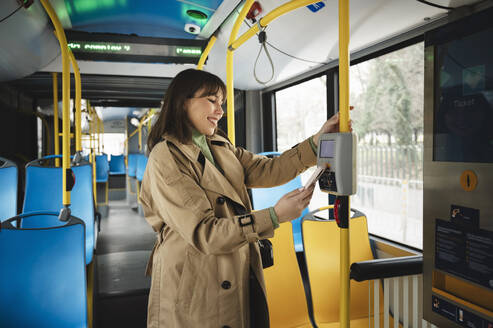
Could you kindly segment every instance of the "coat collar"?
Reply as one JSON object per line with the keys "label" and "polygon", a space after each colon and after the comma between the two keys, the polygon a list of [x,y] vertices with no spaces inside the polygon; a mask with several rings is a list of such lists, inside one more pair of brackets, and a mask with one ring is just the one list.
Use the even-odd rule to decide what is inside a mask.
{"label": "coat collar", "polygon": [[[181,142],[175,137],[169,134],[164,134],[161,139],[172,142],[177,148],[179,148],[190,161],[196,161],[198,158],[200,152],[200,148],[191,141],[188,145]],[[224,145],[225,143],[229,143],[229,140],[217,134],[206,138],[209,146],[214,145]]]}
{"label": "coat collar", "polygon": [[162,139],[170,142],[174,144],[189,160],[193,162],[197,161],[200,151],[199,147],[197,146],[191,141],[187,144],[185,144],[181,142],[175,137],[172,135],[166,134],[164,135],[163,135]]}
{"label": "coat collar", "polygon": [[[227,158],[234,155],[223,146],[230,142],[225,138],[216,134],[210,137],[206,137],[215,161],[225,172],[223,173],[209,161],[205,160],[204,168],[200,183],[203,188],[220,194],[225,196],[236,202],[245,206],[245,202],[241,198],[238,192],[241,188],[239,181],[235,180],[235,170],[231,168],[231,161],[236,162],[233,158]],[[183,144],[175,137],[171,135],[164,135],[163,139],[172,143],[192,162],[197,162],[200,152],[199,147],[192,142],[188,144]]]}

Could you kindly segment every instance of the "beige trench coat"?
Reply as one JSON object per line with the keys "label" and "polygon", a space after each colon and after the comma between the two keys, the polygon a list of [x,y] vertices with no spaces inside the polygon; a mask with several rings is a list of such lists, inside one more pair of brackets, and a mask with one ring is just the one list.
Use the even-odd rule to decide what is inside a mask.
{"label": "beige trench coat", "polygon": [[[249,273],[253,271],[265,295],[265,289],[260,255],[257,240],[273,237],[274,231],[268,208],[253,212],[246,188],[271,187],[285,183],[316,163],[316,158],[308,139],[274,159],[251,153],[240,147],[235,147],[225,138],[215,135],[208,142],[216,164],[222,169],[223,173],[207,160],[199,160],[200,150],[195,144],[183,144],[170,136],[164,136],[163,141],[157,144],[150,154],[143,180],[140,196],[146,219],[159,235],[150,260],[152,275],[148,309],[148,327],[201,328],[249,328]],[[238,215],[251,213],[251,216]]]}

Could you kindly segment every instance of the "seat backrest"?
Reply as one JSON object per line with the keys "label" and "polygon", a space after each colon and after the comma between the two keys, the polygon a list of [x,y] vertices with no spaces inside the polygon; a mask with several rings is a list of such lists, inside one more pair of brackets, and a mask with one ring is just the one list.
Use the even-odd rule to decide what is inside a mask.
{"label": "seat backrest", "polygon": [[[255,210],[258,210],[274,206],[283,195],[303,186],[299,175],[290,181],[280,186],[269,188],[251,188],[252,198],[252,205]],[[305,208],[300,217],[292,221],[295,248],[297,252],[303,251],[303,248],[301,232],[301,219],[309,212],[308,208]],[[281,153],[271,152],[259,153],[261,155],[272,157],[279,156]]]}
{"label": "seat backrest", "polygon": [[134,177],[136,176],[136,172],[138,156],[140,154],[128,154],[128,162],[127,173],[129,177]]}
{"label": "seat backrest", "polygon": [[97,155],[95,156],[96,162],[96,182],[106,182],[108,181],[109,169],[109,165],[106,153],[101,155]]}
{"label": "seat backrest", "polygon": [[[316,324],[339,322],[339,295],[340,289],[339,278],[340,231],[335,221],[316,221],[305,218],[302,223],[302,228],[305,256],[313,304],[314,317]],[[372,253],[369,241],[366,218],[364,215],[350,219],[350,263],[373,259]],[[351,280],[350,285],[350,319],[358,319],[368,316],[368,281],[358,282]]]}
{"label": "seat backrest", "polygon": [[275,232],[274,237],[269,240],[273,243],[274,265],[268,268],[264,269],[264,274],[267,296],[267,300],[269,309],[270,327],[275,328],[284,328],[310,326],[310,322],[305,294],[302,279],[294,249],[291,222],[281,223],[279,228]]}
{"label": "seat backrest", "polygon": [[[46,167],[38,166],[39,161],[37,160],[27,164],[26,169],[26,186],[23,213],[34,211],[53,211],[58,212],[63,207],[62,178],[62,167]],[[80,165],[72,167],[75,177],[75,184],[71,192],[71,205],[70,207],[72,215],[77,217],[84,221],[86,229],[86,264],[92,261],[95,240],[94,239],[94,206],[92,182],[92,168],[91,164],[84,161]],[[46,220],[25,220],[23,228],[33,227],[34,228],[61,225],[59,220],[51,218],[46,218]]]}
{"label": "seat backrest", "polygon": [[17,213],[17,203],[18,181],[18,170],[16,164],[13,162],[4,158],[0,157],[0,222],[1,222],[16,215]]}
{"label": "seat backrest", "polygon": [[136,178],[138,181],[142,181],[147,163],[148,159],[144,154],[139,154],[138,157],[137,161],[136,174]]}
{"label": "seat backrest", "polygon": [[111,155],[109,166],[109,171],[110,175],[113,174],[117,175],[118,174],[125,174],[126,172],[124,159],[124,155]]}
{"label": "seat backrest", "polygon": [[[61,226],[48,228],[26,229],[17,229],[3,221],[0,231],[0,248],[2,252],[0,259],[0,327],[16,327],[39,328],[58,327],[62,328],[87,327],[87,310],[86,277],[84,256],[84,223],[80,220],[72,218]],[[27,221],[38,220],[37,215],[23,219]],[[50,216],[57,217],[55,213]]]}

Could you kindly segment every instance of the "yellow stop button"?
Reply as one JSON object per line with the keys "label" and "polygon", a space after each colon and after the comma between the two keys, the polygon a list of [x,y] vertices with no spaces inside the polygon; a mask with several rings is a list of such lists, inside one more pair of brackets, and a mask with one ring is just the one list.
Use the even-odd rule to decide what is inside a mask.
{"label": "yellow stop button", "polygon": [[465,191],[472,191],[476,188],[478,181],[476,174],[473,171],[469,170],[465,170],[461,175],[460,179],[460,183],[462,187]]}

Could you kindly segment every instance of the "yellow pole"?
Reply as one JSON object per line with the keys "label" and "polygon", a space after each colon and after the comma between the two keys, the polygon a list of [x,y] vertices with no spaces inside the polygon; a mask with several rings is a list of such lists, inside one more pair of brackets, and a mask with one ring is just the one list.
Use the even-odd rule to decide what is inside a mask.
{"label": "yellow pole", "polygon": [[[340,132],[349,132],[349,0],[339,0],[339,98]],[[350,266],[350,203],[349,196],[342,196],[340,200],[348,205],[342,207],[344,213],[341,213],[341,220],[347,224],[341,224],[340,233],[340,328],[348,328],[350,323],[350,282],[349,278]]]}
{"label": "yellow pole", "polygon": [[139,124],[138,129],[138,141],[139,151],[142,150],[142,133],[141,128],[142,126],[143,125]]}
{"label": "yellow pole", "polygon": [[[59,138],[58,106],[58,84],[57,80],[58,73],[53,72],[52,74],[53,88],[53,100],[54,122],[53,120],[54,126],[54,155],[59,155],[60,153]],[[55,166],[58,167],[60,166],[60,162],[59,158],[55,158]]]}
{"label": "yellow pole", "polygon": [[[265,16],[261,18],[259,22],[262,27],[266,26],[275,19],[290,11],[315,3],[319,2],[321,0],[293,0],[280,6],[270,12]],[[229,47],[233,50],[237,49],[245,42],[257,33],[259,32],[258,24],[254,24],[248,31],[241,35],[238,39],[234,40],[230,40]]]}
{"label": "yellow pole", "polygon": [[78,66],[77,62],[71,50],[69,50],[69,55],[72,66],[74,71],[75,81],[75,105],[76,109],[75,122],[75,136],[76,144],[75,151],[78,152],[82,151],[81,134],[82,136],[81,129],[81,81],[80,70]]}
{"label": "yellow pole", "polygon": [[129,153],[128,148],[128,120],[129,119],[125,118],[125,134],[127,137],[124,142],[125,142],[124,148],[125,158],[125,167],[128,167],[128,157]]}
{"label": "yellow pole", "polygon": [[70,107],[70,68],[67,42],[63,28],[58,18],[49,1],[45,0],[40,0],[55,27],[56,33],[60,44],[62,56],[62,84],[63,124],[63,141],[62,146],[63,156],[62,161],[63,173],[62,177],[63,193],[63,205],[66,206],[70,205],[70,193],[67,189],[67,173],[70,166]]}
{"label": "yellow pole", "polygon": [[91,117],[90,128],[90,133],[91,137],[90,141],[91,145],[91,152],[92,164],[93,176],[92,174],[93,180],[93,189],[94,201],[96,207],[97,205],[97,198],[96,177],[96,170],[95,149],[95,140],[94,136],[95,128],[95,123],[94,112],[89,102],[88,101],[88,106]]}
{"label": "yellow pole", "polygon": [[[228,47],[227,52],[226,61],[227,83],[226,82],[227,90],[227,125],[228,135],[229,139],[234,146],[235,142],[235,133],[234,110],[234,85],[233,64],[233,53],[234,49]],[[235,22],[231,32],[229,41],[227,45],[231,45],[236,38],[240,27],[254,1],[255,0],[246,0],[246,1],[240,13]]]}
{"label": "yellow pole", "polygon": [[203,68],[203,66],[208,55],[215,43],[217,39],[214,35],[210,38],[210,39],[206,47],[199,60],[197,67],[198,70],[202,70]]}
{"label": "yellow pole", "polygon": [[95,114],[97,118],[97,135],[98,147],[98,151],[101,155],[102,152],[101,147],[101,122],[98,115],[97,116],[97,112],[95,112]]}
{"label": "yellow pole", "polygon": [[101,119],[101,143],[102,151],[104,154],[104,123]]}
{"label": "yellow pole", "polygon": [[148,118],[147,120],[148,128],[147,126],[148,130],[147,135],[149,136],[152,126],[152,118],[154,115],[154,111],[152,108],[150,111],[151,113]]}

